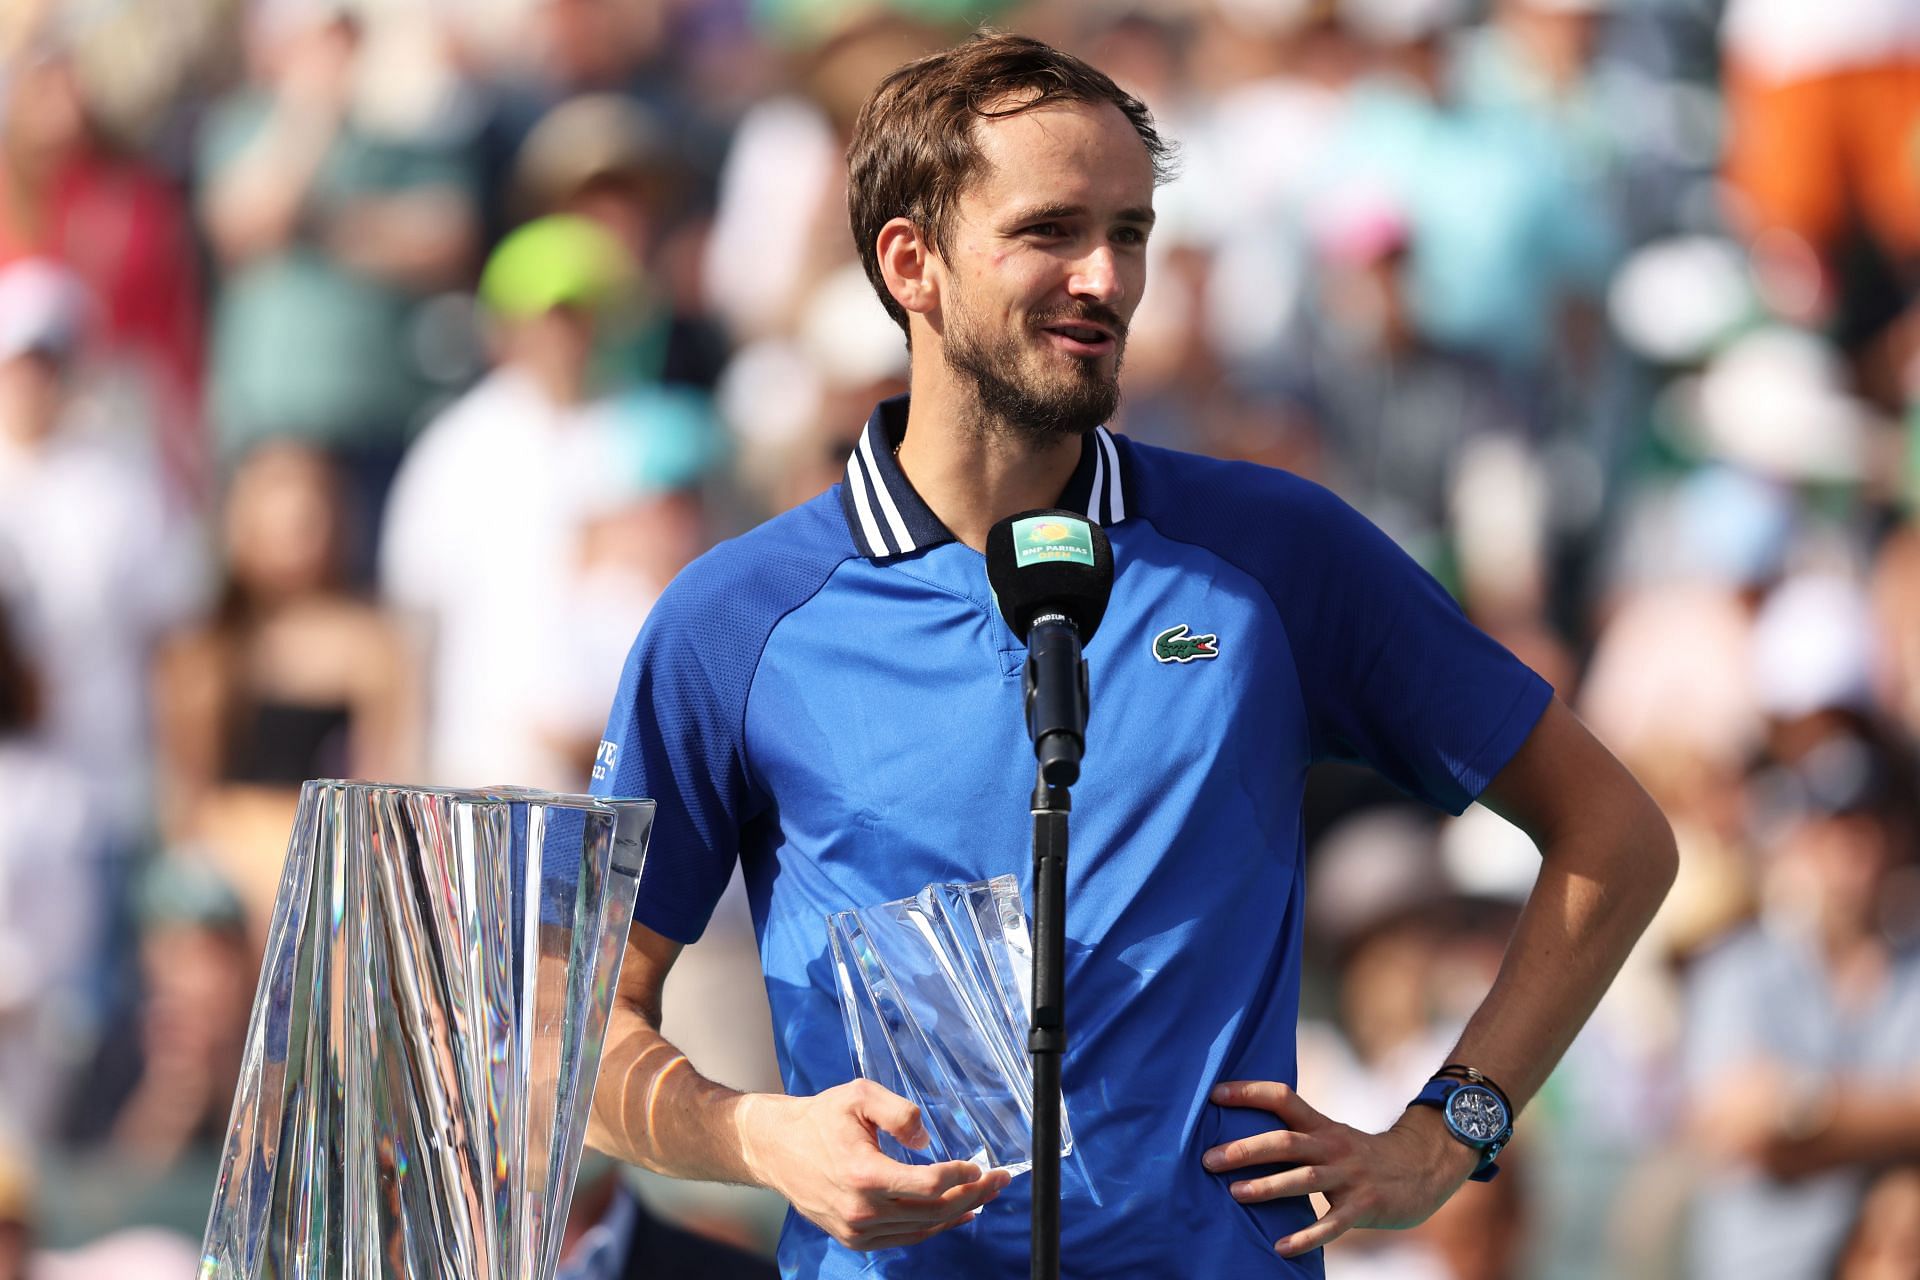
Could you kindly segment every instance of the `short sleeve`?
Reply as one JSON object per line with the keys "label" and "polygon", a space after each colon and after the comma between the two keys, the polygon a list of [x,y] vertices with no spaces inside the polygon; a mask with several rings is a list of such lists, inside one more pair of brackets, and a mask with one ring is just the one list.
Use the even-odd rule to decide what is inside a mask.
{"label": "short sleeve", "polygon": [[211,109],[201,130],[195,159],[198,178],[203,185],[219,178],[257,135],[268,119],[268,109],[264,101],[253,93],[240,93],[222,99]]}
{"label": "short sleeve", "polygon": [[753,809],[742,740],[745,702],[755,657],[713,634],[703,636],[684,593],[669,589],[648,619],[628,657],[592,771],[591,793],[603,797],[644,797],[656,802],[655,816],[635,908],[636,921],[678,942],[691,943],[702,934],[738,858],[741,828]]}
{"label": "short sleeve", "polygon": [[747,701],[757,667],[780,620],[823,588],[839,564],[855,554],[840,511],[838,487],[742,536],[720,544],[682,571],[657,602],[629,655],[593,770],[591,789],[596,796],[653,799],[657,805],[635,909],[635,920],[676,941],[694,942],[704,930],[742,852],[742,832],[776,806],[752,773],[745,726]]}
{"label": "short sleeve", "polygon": [[1762,954],[1752,934],[1744,934],[1699,961],[1688,978],[1685,994],[1686,1019],[1682,1050],[1682,1067],[1687,1092],[1697,1095],[1709,1089],[1728,1069],[1756,1058],[1778,1056],[1767,1051],[1762,1030],[1761,1005],[1769,996],[1757,962]]}
{"label": "short sleeve", "polygon": [[1282,567],[1275,589],[1300,675],[1315,757],[1365,762],[1405,792],[1455,814],[1468,807],[1522,744],[1553,696],[1549,685],[1467,618],[1444,589],[1381,531],[1332,493],[1295,479],[1296,493],[1282,522]]}

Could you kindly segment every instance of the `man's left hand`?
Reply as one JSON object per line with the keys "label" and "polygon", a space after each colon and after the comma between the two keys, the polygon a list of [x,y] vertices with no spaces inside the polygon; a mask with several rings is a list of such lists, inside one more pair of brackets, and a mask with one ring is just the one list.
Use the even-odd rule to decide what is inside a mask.
{"label": "man's left hand", "polygon": [[1323,1117],[1286,1084],[1267,1081],[1235,1081],[1216,1084],[1211,1097],[1217,1105],[1268,1110],[1287,1127],[1217,1146],[1202,1154],[1204,1166],[1214,1172],[1278,1163],[1295,1167],[1230,1185],[1236,1200],[1247,1203],[1320,1193],[1331,1206],[1315,1223],[1276,1242],[1276,1252],[1290,1258],[1324,1246],[1354,1227],[1399,1229],[1421,1224],[1457,1189],[1478,1164],[1479,1154],[1450,1135],[1437,1108],[1411,1107],[1390,1130],[1375,1135]]}

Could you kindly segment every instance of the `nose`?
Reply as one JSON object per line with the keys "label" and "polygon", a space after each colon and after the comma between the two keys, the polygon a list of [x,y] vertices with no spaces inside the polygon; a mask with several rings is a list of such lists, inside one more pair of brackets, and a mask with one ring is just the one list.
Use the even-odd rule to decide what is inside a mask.
{"label": "nose", "polygon": [[1067,288],[1072,295],[1112,306],[1119,301],[1124,291],[1115,251],[1111,245],[1101,244],[1077,260]]}

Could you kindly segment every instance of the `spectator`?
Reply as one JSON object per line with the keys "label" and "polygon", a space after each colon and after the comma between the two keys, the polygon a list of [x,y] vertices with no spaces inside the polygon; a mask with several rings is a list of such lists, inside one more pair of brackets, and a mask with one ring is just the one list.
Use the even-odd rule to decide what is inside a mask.
{"label": "spectator", "polygon": [[1911,873],[1912,828],[1893,816],[1912,781],[1862,739],[1835,736],[1807,753],[1769,787],[1786,801],[1766,870],[1761,919],[1700,961],[1689,980],[1686,1074],[1691,1133],[1709,1166],[1693,1225],[1693,1276],[1757,1279],[1813,1276],[1836,1255],[1862,1203],[1868,1170],[1878,1163],[1920,1156],[1920,1090],[1920,950],[1914,946],[1916,922],[1892,888]]}
{"label": "spectator", "polygon": [[543,117],[520,150],[514,182],[522,202],[533,215],[570,214],[590,218],[612,233],[647,274],[651,295],[637,298],[630,334],[616,356],[626,376],[643,381],[684,384],[711,390],[726,360],[726,343],[719,326],[702,312],[697,275],[698,236],[689,224],[688,204],[692,174],[674,149],[661,117],[632,100],[607,93],[568,100]]}
{"label": "spectator", "polygon": [[0,571],[18,580],[18,624],[24,646],[42,673],[46,697],[44,728],[48,743],[83,771],[101,803],[111,836],[125,849],[144,833],[150,816],[149,729],[146,669],[159,635],[191,611],[199,594],[197,555],[186,530],[173,518],[153,473],[136,454],[83,432],[71,384],[88,301],[73,275],[40,259],[0,270]]}
{"label": "spectator", "polygon": [[[1368,1129],[1385,1128],[1414,1095],[1464,1024],[1473,994],[1491,984],[1492,972],[1477,957],[1476,921],[1490,906],[1458,894],[1444,870],[1430,821],[1412,809],[1377,810],[1339,822],[1324,836],[1316,851],[1316,873],[1308,901],[1309,929],[1333,957],[1335,1017],[1301,1024],[1300,1087]],[[1498,1280],[1511,1275],[1522,1229],[1518,1180],[1503,1155],[1499,1189],[1469,1188],[1417,1233],[1360,1232],[1336,1244],[1330,1268],[1362,1280]],[[1469,1006],[1456,1011],[1448,1003],[1464,1000]]]}
{"label": "spectator", "polygon": [[1525,426],[1520,404],[1503,392],[1494,362],[1433,337],[1418,327],[1409,286],[1414,231],[1405,212],[1385,193],[1357,189],[1331,195],[1315,213],[1317,304],[1278,364],[1285,392],[1314,425],[1327,457],[1328,480],[1428,567],[1444,573],[1450,560],[1447,538],[1452,492],[1470,441],[1481,434],[1521,435]]}
{"label": "spectator", "polygon": [[42,50],[26,60],[5,92],[0,122],[0,266],[36,256],[53,258],[75,272],[100,307],[92,326],[94,379],[112,382],[130,411],[113,426],[133,436],[158,459],[174,502],[197,509],[207,498],[211,474],[202,418],[203,311],[191,227],[183,199],[152,166],[112,148],[93,118],[82,81],[70,56],[58,50]]}
{"label": "spectator", "polygon": [[[720,177],[718,204],[704,262],[704,290],[731,333],[743,340],[790,333],[817,283],[854,257],[846,231],[845,150],[859,106],[881,78],[895,67],[944,44],[937,29],[896,14],[855,9],[833,12],[833,25],[795,59],[799,92],[770,97],[750,109],[737,128]],[[785,210],[779,219],[764,217],[771,206]]]}
{"label": "spectator", "polygon": [[413,336],[420,302],[462,282],[475,250],[477,226],[467,164],[456,142],[429,132],[395,135],[363,122],[355,91],[364,31],[353,9],[336,0],[288,0],[252,11],[251,56],[255,82],[218,102],[203,132],[201,212],[219,267],[211,371],[212,404],[222,454],[231,460],[266,438],[289,436],[333,453],[345,464],[359,528],[377,519],[385,490],[430,390]]}
{"label": "spectator", "polygon": [[302,781],[322,777],[398,780],[413,776],[418,758],[419,672],[400,628],[385,610],[352,594],[343,583],[346,516],[335,469],[325,456],[297,443],[264,444],[242,460],[229,485],[223,531],[227,580],[214,615],[168,637],[155,668],[155,690],[163,820],[171,840],[191,843],[213,857],[248,905],[250,923],[263,941]]}
{"label": "spectator", "polygon": [[595,379],[595,351],[627,306],[637,282],[634,264],[613,236],[585,219],[557,216],[531,222],[506,239],[487,264],[480,289],[493,329],[496,369],[429,427],[408,457],[396,484],[380,559],[386,595],[428,626],[433,665],[426,733],[427,774],[434,781],[464,786],[503,782],[577,790],[585,777],[575,717],[556,712],[549,673],[569,645],[567,600],[574,599],[585,522],[642,493],[643,468],[662,461],[650,432],[678,438],[696,455],[709,437],[702,400],[662,388],[628,389],[625,399],[609,398]]}
{"label": "spectator", "polygon": [[549,733],[577,779],[587,775],[605,725],[605,709],[617,689],[617,671],[660,591],[713,540],[703,487],[721,458],[721,445],[703,398],[674,389],[630,388],[584,412],[580,437],[557,462],[562,487],[574,496],[576,518],[569,564],[560,569],[558,612],[549,622],[544,663],[528,678],[547,706]]}
{"label": "spectator", "polygon": [[151,1227],[196,1241],[205,1228],[239,1074],[258,966],[239,899],[215,872],[203,864],[165,860],[151,868],[138,893],[139,961],[143,999],[134,1018],[105,1040],[93,1064],[81,1074],[65,1121],[67,1155],[44,1165],[41,1231],[49,1247],[69,1248],[129,1226]]}
{"label": "spectator", "polygon": [[93,1028],[89,1014],[98,1002],[89,986],[97,956],[103,905],[102,834],[90,790],[76,771],[47,749],[39,735],[40,685],[17,639],[0,596],[0,798],[0,959],[0,1131],[39,1141],[48,1138],[68,1077]]}
{"label": "spectator", "polygon": [[594,1151],[585,1153],[562,1239],[562,1253],[555,1280],[773,1280],[778,1273],[770,1262],[736,1248],[662,1222],[622,1179],[618,1164]]}
{"label": "spectator", "polygon": [[1876,1177],[1866,1195],[1861,1212],[1833,1269],[1834,1280],[1906,1280],[1920,1274],[1920,1168],[1909,1164],[1890,1168]]}
{"label": "spectator", "polygon": [[1786,0],[1733,0],[1725,7],[1722,30],[1729,123],[1726,176],[1736,197],[1732,220],[1754,244],[1773,304],[1790,320],[1818,323],[1838,315],[1843,330],[1854,337],[1876,330],[1909,302],[1920,266],[1920,170],[1910,150],[1920,121],[1920,15],[1900,0],[1841,0],[1811,8]]}
{"label": "spectator", "polygon": [[1380,70],[1352,90],[1323,179],[1334,190],[1363,186],[1387,192],[1407,212],[1412,230],[1411,294],[1416,322],[1430,337],[1494,360],[1524,387],[1535,392],[1557,347],[1574,342],[1576,309],[1596,300],[1617,249],[1615,228],[1604,203],[1594,199],[1563,147],[1527,130],[1461,108],[1449,84],[1445,34],[1462,6],[1449,0],[1407,4],[1368,0],[1352,5],[1348,15],[1378,48]]}

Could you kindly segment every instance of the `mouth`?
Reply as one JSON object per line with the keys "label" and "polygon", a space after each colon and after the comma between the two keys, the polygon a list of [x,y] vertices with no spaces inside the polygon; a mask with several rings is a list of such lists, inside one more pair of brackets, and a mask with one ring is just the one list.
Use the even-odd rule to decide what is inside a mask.
{"label": "mouth", "polygon": [[1090,322],[1049,324],[1042,329],[1053,345],[1069,354],[1085,358],[1099,357],[1112,353],[1118,347],[1115,333],[1104,325]]}

